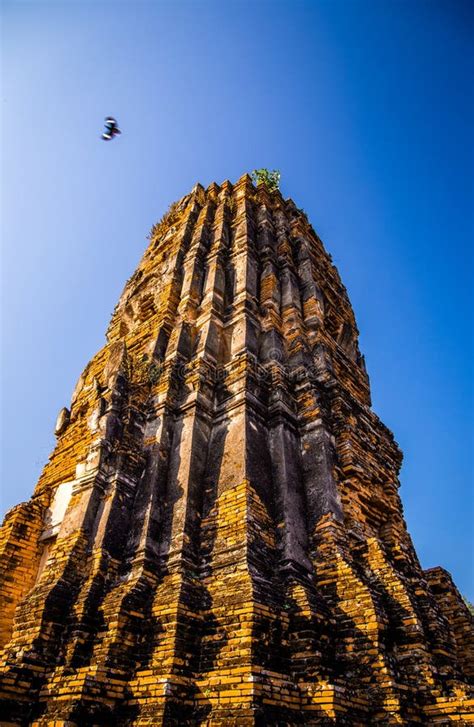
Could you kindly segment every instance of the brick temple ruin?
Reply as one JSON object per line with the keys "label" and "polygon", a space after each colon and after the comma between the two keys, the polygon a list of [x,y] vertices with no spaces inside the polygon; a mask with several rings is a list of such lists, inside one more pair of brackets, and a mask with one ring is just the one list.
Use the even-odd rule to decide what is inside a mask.
{"label": "brick temple ruin", "polygon": [[371,409],[369,382],[348,295],[318,236],[296,204],[245,175],[235,184],[197,186],[175,205],[152,230],[148,249],[124,290],[109,325],[106,344],[87,365],[56,424],[57,443],[31,499],[7,512],[1,535],[1,724],[30,726],[167,725],[171,726],[426,725],[470,724],[474,721],[468,683],[474,672],[472,619],[449,574],[441,568],[422,571],[404,522],[397,479],[402,457],[393,436]]}

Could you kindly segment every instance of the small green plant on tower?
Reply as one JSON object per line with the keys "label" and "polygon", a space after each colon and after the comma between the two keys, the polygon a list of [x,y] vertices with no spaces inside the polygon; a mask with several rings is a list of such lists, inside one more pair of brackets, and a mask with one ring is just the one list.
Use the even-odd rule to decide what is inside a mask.
{"label": "small green plant on tower", "polygon": [[255,169],[252,173],[252,179],[255,185],[264,184],[266,185],[269,191],[273,191],[279,189],[280,181],[280,170],[269,170],[265,168],[260,169]]}

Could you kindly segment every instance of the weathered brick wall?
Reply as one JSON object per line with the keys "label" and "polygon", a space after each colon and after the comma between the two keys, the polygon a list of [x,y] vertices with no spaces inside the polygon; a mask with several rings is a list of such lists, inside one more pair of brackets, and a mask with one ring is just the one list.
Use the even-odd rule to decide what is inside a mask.
{"label": "weathered brick wall", "polygon": [[[237,183],[197,187],[173,207],[152,230],[148,250],[124,289],[109,326],[106,344],[80,376],[69,408],[57,418],[57,445],[30,500],[8,514],[2,531],[0,573],[4,577],[0,620],[4,641],[0,690],[2,720],[17,725],[344,725],[467,724],[473,720],[468,681],[472,673],[472,620],[448,575],[439,569],[422,572],[405,525],[398,491],[401,454],[391,434],[371,410],[369,384],[352,309],[339,275],[302,210],[244,176]],[[54,522],[54,493],[71,493],[61,523]]]}
{"label": "weathered brick wall", "polygon": [[436,567],[424,571],[424,575],[428,583],[430,591],[434,594],[442,614],[448,622],[454,638],[454,647],[456,651],[457,662],[462,673],[474,680],[474,632],[472,626],[473,619],[469,610],[458,591],[449,573],[442,568]]}
{"label": "weathered brick wall", "polygon": [[0,536],[0,648],[4,646],[11,636],[15,609],[28,591],[34,584],[40,560],[42,548],[39,538],[43,529],[43,517],[45,508],[40,498],[36,500],[18,505],[6,514]]}

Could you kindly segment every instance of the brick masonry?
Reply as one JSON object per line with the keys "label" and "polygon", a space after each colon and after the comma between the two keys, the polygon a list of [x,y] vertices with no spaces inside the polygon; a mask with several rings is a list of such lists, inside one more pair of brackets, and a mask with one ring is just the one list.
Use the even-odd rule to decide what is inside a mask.
{"label": "brick masonry", "polygon": [[472,619],[449,574],[440,568],[422,571],[406,528],[398,493],[401,453],[391,434],[371,410],[370,391],[353,312],[337,271],[304,214],[294,203],[243,176],[236,184],[197,186],[153,227],[144,257],[125,287],[109,325],[106,344],[87,365],[56,424],[57,444],[30,500],[7,512],[0,538],[1,724],[32,726],[167,725],[171,726],[426,725],[470,724],[474,721],[468,681],[474,676]]}

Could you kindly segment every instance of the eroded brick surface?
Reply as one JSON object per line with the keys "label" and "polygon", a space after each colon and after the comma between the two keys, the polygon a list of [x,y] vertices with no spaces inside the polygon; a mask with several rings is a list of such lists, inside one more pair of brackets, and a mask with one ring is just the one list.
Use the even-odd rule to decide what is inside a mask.
{"label": "eroded brick surface", "polygon": [[370,391],[352,309],[339,275],[306,217],[293,203],[243,177],[237,183],[195,187],[152,230],[149,246],[135,274],[129,279],[112,317],[105,345],[86,367],[56,424],[57,444],[31,498],[7,514],[0,539],[0,644],[3,648],[0,689],[2,724],[35,726],[132,725],[247,726],[468,724],[474,720],[468,683],[472,673],[472,620],[449,575],[440,568],[422,572],[407,531],[397,490],[401,454],[391,434],[370,408]]}

